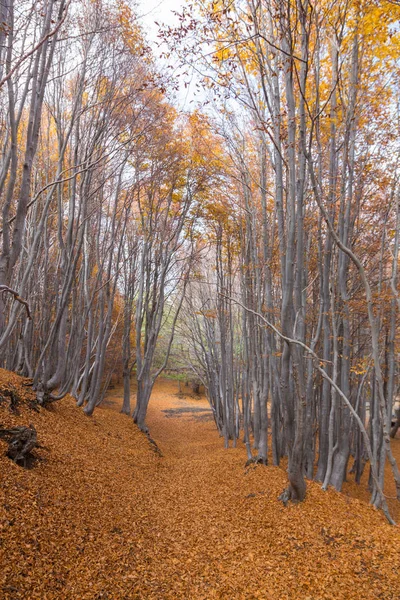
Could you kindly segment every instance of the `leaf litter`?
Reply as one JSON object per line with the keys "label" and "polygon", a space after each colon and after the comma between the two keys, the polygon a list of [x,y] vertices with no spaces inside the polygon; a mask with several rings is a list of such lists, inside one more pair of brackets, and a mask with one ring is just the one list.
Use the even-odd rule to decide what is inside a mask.
{"label": "leaf litter", "polygon": [[[245,470],[246,452],[241,442],[236,449],[225,450],[212,422],[197,420],[195,408],[208,409],[206,401],[177,398],[175,384],[166,380],[156,385],[151,401],[148,420],[150,432],[163,454],[154,452],[146,436],[137,430],[130,418],[119,413],[121,394],[120,389],[88,419],[69,397],[37,412],[32,409],[33,391],[17,375],[0,370],[0,390],[13,388],[21,400],[12,412],[6,402],[0,404],[0,421],[5,427],[34,424],[40,445],[35,468],[27,471],[5,457],[6,443],[0,442],[1,483],[0,492],[0,598],[53,600],[142,599],[228,600],[341,599],[399,599],[400,545],[399,528],[388,526],[382,514],[362,499],[352,497],[363,487],[349,484],[344,495],[331,490],[323,492],[317,483],[309,482],[306,502],[284,508],[277,498],[287,482],[284,468],[258,465]],[[179,418],[168,418],[163,411],[181,409]],[[394,440],[394,449],[399,457],[399,440]],[[400,520],[399,503],[392,504]]]}

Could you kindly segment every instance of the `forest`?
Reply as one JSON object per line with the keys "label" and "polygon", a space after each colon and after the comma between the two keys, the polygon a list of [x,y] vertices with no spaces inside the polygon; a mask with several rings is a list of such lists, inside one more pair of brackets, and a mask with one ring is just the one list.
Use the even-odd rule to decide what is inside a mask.
{"label": "forest", "polygon": [[[281,512],[303,502],[306,515],[308,494],[340,492],[349,480],[359,486],[391,525],[396,525],[400,495],[400,325],[399,245],[400,237],[400,3],[395,0],[189,0],[175,13],[176,25],[158,24],[159,58],[141,22],[139,6],[129,0],[1,0],[0,14],[0,367],[23,378],[39,414],[50,414],[69,400],[80,419],[97,418],[117,385],[121,402],[114,414],[116,428],[130,427],[158,448],[158,439],[148,418],[157,385],[204,391],[213,429],[229,466],[239,447],[241,467],[262,473],[265,466],[283,469],[286,481],[273,497]],[[6,598],[226,598],[300,598],[304,595],[254,595],[153,593],[136,595],[11,595]],[[394,588],[385,595],[313,595],[309,598],[398,598]],[[182,110],[179,98],[186,91],[193,100]]]}

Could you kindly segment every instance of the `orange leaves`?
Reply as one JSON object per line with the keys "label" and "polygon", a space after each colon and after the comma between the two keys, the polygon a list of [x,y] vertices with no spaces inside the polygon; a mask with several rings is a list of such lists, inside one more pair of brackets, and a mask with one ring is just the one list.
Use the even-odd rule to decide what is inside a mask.
{"label": "orange leaves", "polygon": [[117,5],[117,20],[122,32],[122,37],[127,46],[133,54],[140,54],[145,45],[145,41],[140,28],[137,23],[137,21],[128,3],[123,0],[118,0]]}
{"label": "orange leaves", "polygon": [[[363,502],[329,490],[323,493],[318,483],[309,482],[306,502],[284,508],[277,498],[287,479],[284,468],[258,466],[244,471],[246,453],[242,444],[227,453],[211,422],[200,419],[190,409],[208,409],[207,401],[176,396],[177,383],[165,381],[157,384],[150,404],[149,421],[151,433],[163,451],[163,459],[151,452],[147,439],[134,426],[130,418],[119,414],[122,390],[117,389],[91,420],[82,415],[69,397],[38,414],[21,405],[21,417],[10,414],[6,405],[0,405],[1,421],[11,425],[29,419],[36,425],[45,461],[32,471],[24,471],[0,454],[1,479],[0,524],[0,598],[11,599],[53,600],[138,599],[159,600],[297,600],[301,598],[339,600],[397,599],[400,545],[397,531],[385,524],[383,516]],[[16,376],[0,370],[0,387],[12,386],[28,397],[33,393]],[[180,412],[168,419],[163,410],[172,408]]]}

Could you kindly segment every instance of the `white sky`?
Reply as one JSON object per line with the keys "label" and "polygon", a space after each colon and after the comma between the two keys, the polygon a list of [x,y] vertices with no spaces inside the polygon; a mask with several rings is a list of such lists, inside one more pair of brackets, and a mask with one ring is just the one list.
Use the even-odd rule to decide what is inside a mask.
{"label": "white sky", "polygon": [[[158,26],[154,23],[157,22],[161,25],[178,25],[179,21],[172,11],[181,12],[182,7],[186,4],[186,0],[136,0],[138,9],[137,12],[141,26],[143,27],[150,45],[151,45],[154,55],[157,59],[165,48],[158,48],[159,40],[157,36],[158,32]],[[187,88],[183,87],[182,77],[177,80],[181,83],[179,91],[177,95],[177,101],[180,108],[185,111],[194,108],[197,98],[195,98],[194,91],[194,78]],[[177,61],[176,63],[177,73],[180,72]]]}
{"label": "white sky", "polygon": [[148,35],[150,41],[157,41],[157,25],[155,25],[155,21],[171,25],[177,24],[178,21],[172,12],[173,10],[180,12],[182,7],[185,3],[185,0],[137,0],[138,6],[138,12],[141,23]]}

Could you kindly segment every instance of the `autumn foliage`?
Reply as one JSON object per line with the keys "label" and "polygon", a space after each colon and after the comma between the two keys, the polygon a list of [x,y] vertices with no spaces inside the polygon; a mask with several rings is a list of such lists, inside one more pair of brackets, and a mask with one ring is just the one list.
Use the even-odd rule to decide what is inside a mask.
{"label": "autumn foliage", "polygon": [[[20,598],[80,600],[136,598],[194,599],[297,599],[301,597],[335,599],[397,599],[400,544],[398,532],[385,523],[384,517],[365,502],[333,491],[323,493],[317,483],[310,483],[305,503],[284,508],[277,498],[286,478],[284,469],[251,465],[245,469],[245,450],[243,445],[228,453],[222,447],[205,399],[177,398],[177,384],[165,381],[155,388],[148,421],[163,455],[154,452],[146,437],[123,415],[118,414],[122,391],[117,389],[91,420],[84,417],[69,396],[49,410],[34,411],[25,403],[35,398],[24,380],[1,370],[0,390],[12,387],[22,398],[17,415],[10,413],[6,402],[0,405],[1,422],[7,425],[34,422],[41,446],[37,449],[38,463],[33,470],[23,470],[1,454],[0,551],[0,596],[8,600]],[[177,411],[169,418],[167,408]]]}

